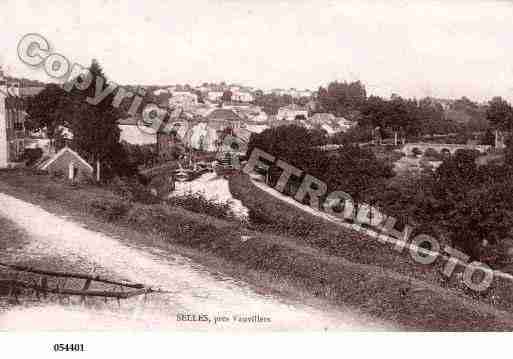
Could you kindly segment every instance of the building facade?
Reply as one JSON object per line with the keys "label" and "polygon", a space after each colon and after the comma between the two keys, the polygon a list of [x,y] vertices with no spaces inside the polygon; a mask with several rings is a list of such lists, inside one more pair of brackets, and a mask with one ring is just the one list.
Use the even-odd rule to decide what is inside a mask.
{"label": "building facade", "polygon": [[39,168],[40,169],[54,175],[60,175],[64,178],[66,178],[71,181],[82,182],[94,179],[94,168],[82,158],[79,154],[67,147],[64,147],[51,158],[40,165]]}
{"label": "building facade", "polygon": [[244,102],[252,102],[254,99],[253,95],[251,93],[247,92],[240,91],[236,91],[232,93],[231,101]]}
{"label": "building facade", "polygon": [[6,168],[17,162],[20,162],[24,151],[26,134],[25,125],[25,120],[26,114],[24,111],[25,106],[23,98],[19,95],[19,84],[6,81],[0,70],[0,168]]}
{"label": "building facade", "polygon": [[198,103],[198,96],[193,93],[185,91],[172,91],[172,96],[169,100],[169,107],[175,108],[180,107],[186,111],[192,111]]}
{"label": "building facade", "polygon": [[308,118],[308,109],[304,107],[294,104],[293,104],[286,106],[279,109],[277,114],[276,116],[278,120],[292,121],[300,119],[305,120],[309,119]]}

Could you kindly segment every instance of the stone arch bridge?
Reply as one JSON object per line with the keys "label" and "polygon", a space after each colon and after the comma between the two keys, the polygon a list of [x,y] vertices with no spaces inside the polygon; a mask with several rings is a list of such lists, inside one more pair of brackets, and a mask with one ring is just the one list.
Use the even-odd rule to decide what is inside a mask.
{"label": "stone arch bridge", "polygon": [[480,145],[458,144],[446,144],[432,143],[419,142],[415,143],[408,143],[403,146],[401,150],[405,155],[409,155],[414,154],[413,150],[418,149],[423,155],[427,149],[431,148],[438,152],[442,154],[447,153],[454,154],[457,150],[461,149],[472,150],[476,150],[482,153],[487,153],[492,147],[488,145]]}

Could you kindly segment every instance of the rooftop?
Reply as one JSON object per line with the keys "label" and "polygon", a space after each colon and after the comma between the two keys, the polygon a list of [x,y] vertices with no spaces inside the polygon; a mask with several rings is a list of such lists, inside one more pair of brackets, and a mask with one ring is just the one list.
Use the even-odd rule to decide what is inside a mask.
{"label": "rooftop", "polygon": [[207,117],[208,119],[213,120],[226,120],[237,121],[241,120],[240,116],[237,115],[233,110],[227,109],[214,109]]}

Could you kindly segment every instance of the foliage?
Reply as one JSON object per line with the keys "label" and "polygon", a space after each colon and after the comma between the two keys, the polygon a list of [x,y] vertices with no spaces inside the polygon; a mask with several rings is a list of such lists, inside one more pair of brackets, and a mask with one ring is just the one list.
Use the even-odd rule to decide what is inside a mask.
{"label": "foliage", "polygon": [[504,151],[505,160],[505,164],[511,168],[513,168],[513,135],[509,135],[506,140],[505,143],[506,147]]}
{"label": "foliage", "polygon": [[318,106],[315,110],[315,112],[326,112],[331,113],[337,116],[348,116],[348,113],[354,110],[360,109],[365,103],[367,96],[365,86],[359,81],[349,83],[345,82],[339,82],[335,81],[330,83],[326,88],[320,87],[318,91]]}
{"label": "foliage", "polygon": [[43,150],[39,148],[26,148],[22,156],[22,159],[26,161],[26,166],[30,166],[36,162],[37,160],[41,158],[43,154]]}
{"label": "foliage", "polygon": [[487,145],[494,146],[495,144],[495,136],[491,129],[489,128],[487,128],[486,132],[483,134],[480,141],[482,145]]}
{"label": "foliage", "polygon": [[73,113],[66,113],[70,106],[70,98],[66,92],[61,86],[54,84],[47,84],[44,89],[36,95],[27,98],[26,103],[28,117],[26,123],[27,130],[35,131],[45,129],[48,136],[53,139],[59,126],[70,127]]}
{"label": "foliage", "polygon": [[106,219],[109,222],[114,222],[119,220],[125,216],[128,213],[130,206],[126,201],[119,200],[95,199],[89,203],[90,209],[96,216]]}
{"label": "foliage", "polygon": [[388,185],[382,193],[377,193],[374,199],[385,212],[400,219],[402,223],[408,223],[429,228],[435,233],[448,239],[452,245],[470,255],[472,259],[483,261],[495,267],[500,266],[504,261],[504,252],[502,256],[492,255],[511,234],[513,223],[513,204],[510,199],[510,194],[513,190],[513,184],[510,179],[513,174],[511,167],[500,165],[486,165],[478,167],[475,161],[478,154],[474,151],[458,150],[455,154],[445,159],[434,172],[424,171],[420,179],[406,179],[400,183],[395,182]]}
{"label": "foliage", "polygon": [[[251,154],[253,148],[257,148],[273,155],[282,160],[323,181],[327,184],[329,191],[343,190],[358,198],[368,190],[374,188],[376,183],[393,175],[391,168],[376,158],[372,151],[363,149],[358,146],[348,145],[344,146],[335,152],[323,152],[317,147],[322,143],[315,131],[311,131],[295,125],[290,125],[269,129],[256,136],[251,136],[247,154]],[[275,183],[283,171],[275,165],[271,165],[269,172],[271,183]],[[301,179],[293,177],[291,181],[292,185],[299,183]]]}
{"label": "foliage", "polygon": [[147,204],[153,204],[161,201],[159,199],[152,195],[149,189],[136,179],[125,179],[116,177],[110,182],[109,187],[113,192],[121,197],[126,201],[131,202],[137,202]]}
{"label": "foliage", "polygon": [[342,144],[361,143],[370,142],[372,139],[372,127],[370,126],[365,127],[360,125],[355,126],[350,128],[347,131],[334,134],[330,141],[336,144]]}
{"label": "foliage", "polygon": [[309,130],[303,127],[295,125],[286,125],[267,129],[261,133],[250,137],[247,153],[249,155],[255,147],[281,158],[290,160],[293,163],[300,163],[304,157],[310,152],[315,151],[315,147],[325,144],[325,137],[322,132],[314,130]]}
{"label": "foliage", "polygon": [[502,130],[509,130],[513,129],[513,109],[509,103],[505,100],[500,97],[494,97],[489,103],[486,113],[487,118],[493,126]]}
{"label": "foliage", "polygon": [[237,218],[230,206],[230,203],[223,203],[215,201],[214,200],[205,198],[201,193],[187,193],[177,196],[173,196],[165,201],[168,205],[181,207],[193,212],[204,214],[214,217],[227,220],[233,220]]}
{"label": "foliage", "polygon": [[260,96],[256,96],[253,102],[256,105],[261,107],[264,112],[268,115],[277,115],[279,108],[289,105],[295,102],[291,95],[279,95],[272,93],[270,94],[264,94]]}
{"label": "foliage", "polygon": [[156,151],[155,146],[150,144],[148,145],[136,145],[127,143],[123,141],[122,144],[128,156],[128,161],[134,166],[138,166],[147,167],[151,165],[155,162],[156,156]]}
{"label": "foliage", "polygon": [[427,148],[424,152],[424,157],[427,159],[438,161],[440,161],[444,159],[445,157],[444,155],[437,151],[433,148]]}
{"label": "foliage", "polygon": [[[72,147],[91,163],[101,162],[102,167],[101,171],[103,179],[108,179],[117,175],[122,176],[130,176],[135,174],[136,170],[128,161],[126,152],[119,142],[120,132],[117,124],[118,120],[123,115],[122,111],[112,106],[114,92],[108,95],[95,105],[89,103],[88,99],[93,98],[108,86],[108,81],[101,67],[94,59],[89,69],[91,77],[91,84],[85,91],[74,87],[68,92],[63,87],[51,84],[47,85],[45,89],[28,102],[27,109],[29,116],[30,128],[46,128],[48,135],[52,138],[58,134],[57,130],[62,126],[69,128],[73,134]],[[80,83],[79,78],[71,80]]]}

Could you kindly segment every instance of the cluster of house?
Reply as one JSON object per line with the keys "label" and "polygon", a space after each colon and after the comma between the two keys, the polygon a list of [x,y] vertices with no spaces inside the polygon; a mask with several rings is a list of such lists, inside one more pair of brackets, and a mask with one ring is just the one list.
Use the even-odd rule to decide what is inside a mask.
{"label": "cluster of house", "polygon": [[[346,130],[355,123],[342,118],[338,118],[330,114],[316,114],[310,116],[309,108],[294,104],[280,108],[276,115],[267,115],[261,107],[252,103],[254,89],[240,86],[218,87],[220,85],[207,85],[196,89],[175,87],[156,90],[154,94],[167,100],[165,104],[172,113],[166,125],[174,130],[158,131],[152,134],[141,130],[142,115],[121,119],[118,124],[121,131],[121,141],[136,145],[155,145],[160,156],[165,157],[170,156],[177,142],[188,148],[206,152],[217,152],[222,151],[223,138],[228,134],[237,139],[238,151],[244,152],[252,134],[257,134],[269,128],[289,124],[297,124],[310,129],[316,128],[325,130],[329,135]],[[20,87],[18,83],[6,80],[0,68],[0,168],[12,167],[24,161],[22,157],[27,148],[40,148],[44,155],[40,167],[56,166],[65,171],[72,179],[80,175],[80,171],[93,172],[93,167],[68,148],[56,154],[51,145],[51,141],[42,134],[29,133],[25,127],[26,114],[25,109],[26,98],[36,94],[44,88]],[[225,101],[221,98],[227,88],[232,94],[231,101]]]}
{"label": "cluster of house", "polygon": [[244,152],[251,135],[260,133],[269,128],[285,125],[296,124],[309,129],[318,129],[326,131],[329,136],[339,132],[344,132],[356,123],[328,113],[319,113],[309,116],[308,108],[294,104],[282,107],[278,111],[277,115],[267,116],[259,106],[247,103],[223,102],[221,106],[205,104],[198,105],[202,112],[191,112],[186,110],[187,106],[180,106],[181,103],[174,102],[172,106],[176,106],[168,123],[168,127],[172,127],[175,131],[160,131],[154,135],[145,131],[141,131],[142,115],[120,120],[119,124],[121,131],[121,140],[131,144],[140,145],[157,144],[158,153],[163,156],[171,151],[171,147],[179,141],[188,148],[208,152],[218,152],[223,141],[223,137],[229,134],[237,139],[240,144],[240,151]]}
{"label": "cluster of house", "polygon": [[265,91],[262,92],[265,94],[273,94],[281,96],[285,96],[286,95],[290,96],[295,99],[303,97],[310,98],[315,95],[314,94],[311,90],[306,89],[302,90],[298,90],[294,88],[289,88],[291,89],[273,89]]}
{"label": "cluster of house", "polygon": [[77,153],[66,147],[56,153],[49,139],[41,133],[34,133],[27,130],[26,125],[27,114],[26,109],[27,98],[36,95],[45,88],[41,87],[22,87],[18,81],[6,78],[0,67],[0,168],[11,168],[25,165],[24,155],[28,149],[40,149],[43,155],[35,165],[37,168],[51,172],[58,172],[63,173],[71,179],[91,178],[94,172],[93,167],[88,163]]}
{"label": "cluster of house", "polygon": [[[223,137],[228,133],[238,138],[242,144],[248,143],[251,133],[260,133],[268,128],[294,123],[310,129],[316,128],[324,130],[330,135],[346,130],[356,123],[327,113],[321,113],[310,116],[312,107],[293,104],[280,108],[276,115],[269,115],[259,106],[254,104],[254,96],[258,93],[266,93],[258,89],[238,85],[212,84],[205,83],[201,86],[193,87],[180,85],[158,89],[153,92],[159,99],[159,105],[180,111],[173,111],[171,122],[175,128],[187,128],[187,132],[175,131],[177,138],[172,140],[166,133],[151,135],[138,129],[138,124],[142,122],[140,116],[120,120],[121,140],[137,145],[156,144],[160,154],[166,153],[166,144],[172,144],[178,139],[186,146],[197,150],[210,151],[218,150]],[[295,97],[310,97],[314,94],[308,90],[301,91],[294,89],[285,90],[275,89],[266,92]],[[232,97],[228,99],[224,95],[228,90]]]}

